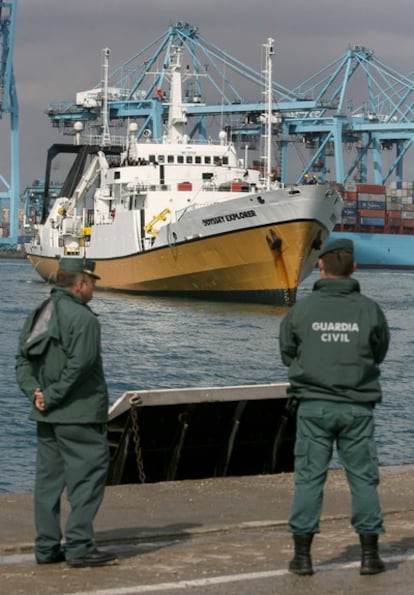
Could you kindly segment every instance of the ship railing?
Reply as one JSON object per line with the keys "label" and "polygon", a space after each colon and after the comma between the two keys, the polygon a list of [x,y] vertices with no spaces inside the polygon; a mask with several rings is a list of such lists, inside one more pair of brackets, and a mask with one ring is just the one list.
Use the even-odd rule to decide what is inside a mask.
{"label": "ship railing", "polygon": [[[87,145],[97,146],[101,146],[103,144],[102,140],[103,140],[101,135],[83,135],[82,138],[83,143]],[[125,137],[120,135],[110,135],[110,145],[123,147],[125,150],[127,142]]]}

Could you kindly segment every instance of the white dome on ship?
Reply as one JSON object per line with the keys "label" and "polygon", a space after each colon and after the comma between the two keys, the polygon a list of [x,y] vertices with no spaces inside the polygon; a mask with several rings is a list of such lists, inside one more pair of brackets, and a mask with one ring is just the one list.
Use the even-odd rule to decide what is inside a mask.
{"label": "white dome on ship", "polygon": [[223,130],[222,130],[219,132],[219,136],[220,144],[222,144],[222,145],[226,144],[227,138],[227,133]]}

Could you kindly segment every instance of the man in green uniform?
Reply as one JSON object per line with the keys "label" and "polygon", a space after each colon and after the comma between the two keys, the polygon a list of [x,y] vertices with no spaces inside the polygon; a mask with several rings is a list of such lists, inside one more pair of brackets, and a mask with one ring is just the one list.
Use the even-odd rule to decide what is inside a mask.
{"label": "man in green uniform", "polygon": [[279,343],[282,360],[289,368],[289,395],[298,401],[295,453],[295,491],[289,523],[295,546],[295,554],[289,565],[290,572],[302,575],[314,574],[310,552],[313,535],[318,532],[323,499],[323,490],[335,443],[349,483],[352,499],[352,524],[360,539],[362,553],[360,574],[374,574],[384,571],[385,567],[378,554],[378,535],[384,533],[383,521],[377,489],[379,476],[374,437],[373,411],[375,404],[381,401],[380,374],[379,365],[385,357],[389,343],[389,330],[385,316],[377,303],[361,294],[358,281],[350,277],[355,269],[352,240],[340,239],[327,244],[322,250],[318,261],[321,278],[314,285],[312,293],[295,304],[281,322]]}
{"label": "man in green uniform", "polygon": [[[36,534],[35,554],[38,565],[65,561],[72,567],[99,566],[113,562],[116,558],[113,554],[98,550],[94,543],[93,521],[103,498],[109,463],[109,454],[107,440],[108,393],[102,365],[100,325],[96,316],[87,304],[92,298],[97,276],[94,272],[95,262],[81,258],[61,258],[55,286],[51,291],[49,299],[39,306],[27,319],[21,334],[16,362],[16,375],[19,386],[32,404],[31,419],[37,422],[37,452],[34,506]],[[61,496],[65,488],[70,506],[70,511],[65,528],[65,543],[63,547],[60,519]]]}

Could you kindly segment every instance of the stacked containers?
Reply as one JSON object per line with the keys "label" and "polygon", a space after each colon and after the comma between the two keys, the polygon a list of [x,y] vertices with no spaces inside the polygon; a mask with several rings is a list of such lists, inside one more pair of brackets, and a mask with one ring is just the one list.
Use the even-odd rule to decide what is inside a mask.
{"label": "stacked containers", "polygon": [[393,182],[387,189],[387,203],[389,207],[388,211],[389,213],[390,226],[398,227],[405,233],[414,233],[414,215],[413,182],[405,182],[399,183]]}
{"label": "stacked containers", "polygon": [[387,186],[373,184],[349,183],[345,186],[344,199],[341,222],[336,229],[343,231],[373,231],[379,233],[414,233],[414,182],[406,182],[399,184],[394,182]]}
{"label": "stacked containers", "polygon": [[362,227],[369,226],[380,227],[384,228],[385,222],[385,216],[386,200],[385,187],[381,185],[369,184],[357,184],[357,206],[359,218],[359,222]]}
{"label": "stacked containers", "polygon": [[345,188],[343,196],[343,205],[341,222],[342,226],[350,227],[354,227],[357,223],[357,198],[356,185],[354,184],[348,183]]}

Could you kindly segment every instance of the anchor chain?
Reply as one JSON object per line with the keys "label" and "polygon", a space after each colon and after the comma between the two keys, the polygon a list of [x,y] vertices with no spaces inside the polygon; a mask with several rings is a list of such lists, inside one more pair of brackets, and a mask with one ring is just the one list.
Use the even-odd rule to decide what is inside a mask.
{"label": "anchor chain", "polygon": [[134,443],[135,453],[138,475],[141,483],[145,483],[146,477],[144,470],[140,436],[138,419],[139,415],[138,413],[140,405],[142,405],[142,399],[138,395],[134,395],[129,400],[131,411],[131,416],[132,430]]}

